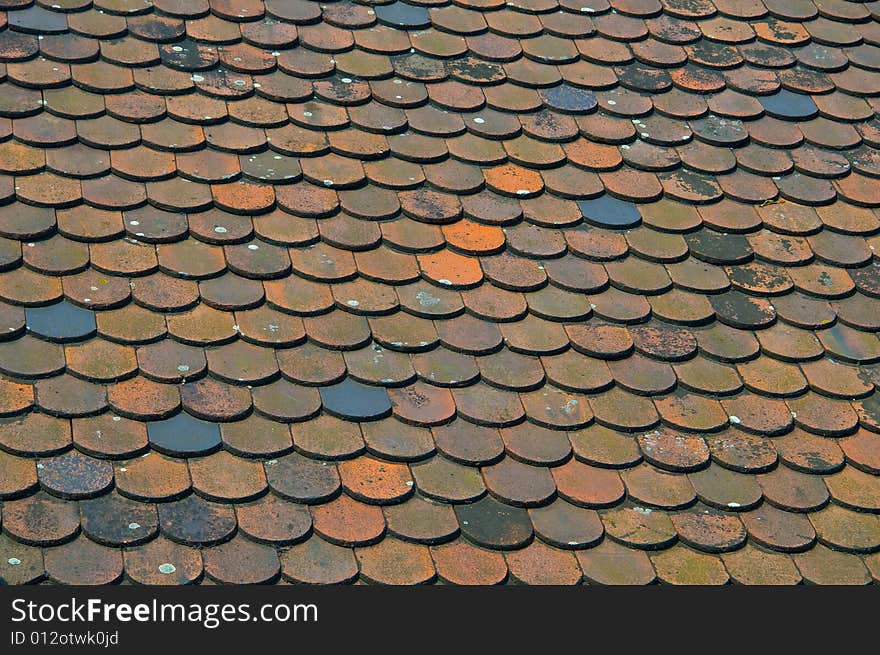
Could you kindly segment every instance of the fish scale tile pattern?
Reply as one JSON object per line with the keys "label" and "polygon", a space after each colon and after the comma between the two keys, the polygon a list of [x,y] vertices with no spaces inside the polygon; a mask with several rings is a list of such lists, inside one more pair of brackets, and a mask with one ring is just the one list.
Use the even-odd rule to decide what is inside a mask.
{"label": "fish scale tile pattern", "polygon": [[0,581],[12,584],[202,583],[865,584],[880,580],[880,5],[837,0],[398,0],[393,2],[282,0],[0,0]]}

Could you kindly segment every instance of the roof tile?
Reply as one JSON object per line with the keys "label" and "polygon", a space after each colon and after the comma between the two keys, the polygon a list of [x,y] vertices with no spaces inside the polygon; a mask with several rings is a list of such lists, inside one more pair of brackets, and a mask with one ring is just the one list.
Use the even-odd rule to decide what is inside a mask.
{"label": "roof tile", "polygon": [[[154,8],[107,2],[62,13],[39,6],[8,8],[0,111],[0,281],[4,418],[0,439],[10,469],[0,483],[7,505],[48,502],[59,517],[57,533],[40,534],[7,510],[4,525],[15,539],[45,546],[48,576],[55,582],[118,581],[153,583],[275,582],[353,582],[430,582],[631,582],[739,582],[867,582],[876,547],[877,320],[876,245],[876,90],[873,14],[858,3],[649,1],[430,4],[332,5],[251,0],[242,3],[157,0]],[[41,559],[21,544],[10,580],[30,583],[46,576]],[[38,487],[63,497],[84,498],[81,528]],[[408,563],[396,576],[387,563],[399,557]]]}

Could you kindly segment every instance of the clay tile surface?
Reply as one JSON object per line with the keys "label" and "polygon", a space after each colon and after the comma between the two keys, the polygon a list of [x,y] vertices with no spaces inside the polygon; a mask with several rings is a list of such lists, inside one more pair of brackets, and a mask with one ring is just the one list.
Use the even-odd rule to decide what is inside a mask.
{"label": "clay tile surface", "polygon": [[866,583],[876,572],[880,538],[880,65],[877,3],[718,0],[291,2],[101,2],[15,2],[0,2],[0,558],[0,577],[15,584],[367,583],[372,584],[743,584]]}

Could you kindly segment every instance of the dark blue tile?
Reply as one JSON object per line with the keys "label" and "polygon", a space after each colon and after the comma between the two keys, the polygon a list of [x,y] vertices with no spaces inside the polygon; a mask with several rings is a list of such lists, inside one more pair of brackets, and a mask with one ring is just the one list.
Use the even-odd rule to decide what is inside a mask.
{"label": "dark blue tile", "polygon": [[97,329],[95,315],[93,311],[74,305],[65,300],[51,305],[39,307],[30,307],[25,309],[26,326],[29,331],[36,335],[52,340],[65,342],[83,340],[95,334]]}
{"label": "dark blue tile", "polygon": [[370,386],[357,382],[350,378],[347,378],[340,383],[319,389],[323,405],[327,412],[340,418],[351,420],[366,420],[377,419],[390,414],[392,406],[386,390],[381,387]]}
{"label": "dark blue tile", "polygon": [[756,97],[770,116],[783,120],[807,120],[817,115],[818,109],[810,96],[796,93],[783,89],[773,95]]}
{"label": "dark blue tile", "polygon": [[35,4],[27,9],[12,11],[8,12],[8,23],[11,28],[16,31],[38,34],[64,33],[69,29],[66,14],[47,10]]}
{"label": "dark blue tile", "polygon": [[173,417],[160,421],[151,422],[147,424],[148,437],[150,442],[156,450],[174,456],[182,456],[205,455],[218,449],[221,444],[221,432],[218,424],[201,420],[182,412]]}
{"label": "dark blue tile", "polygon": [[429,12],[424,8],[411,5],[404,2],[395,2],[387,5],[379,5],[374,7],[375,12],[379,21],[390,26],[405,28],[418,29],[429,27],[431,23]]}
{"label": "dark blue tile", "polygon": [[586,90],[565,84],[554,87],[540,90],[539,93],[546,105],[551,108],[561,112],[578,114],[592,112],[597,106],[597,101],[594,95]]}
{"label": "dark blue tile", "polygon": [[623,229],[638,225],[641,220],[640,212],[635,204],[618,199],[606,194],[597,198],[586,200],[578,201],[578,205],[585,219],[595,225],[615,229]]}

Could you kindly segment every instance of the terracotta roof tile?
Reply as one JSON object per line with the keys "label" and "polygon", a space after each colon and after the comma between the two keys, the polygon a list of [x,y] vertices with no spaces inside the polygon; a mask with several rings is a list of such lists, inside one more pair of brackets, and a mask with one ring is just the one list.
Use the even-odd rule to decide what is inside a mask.
{"label": "terracotta roof tile", "polygon": [[[4,525],[19,566],[2,576],[16,583],[192,583],[319,582],[588,583],[865,583],[875,571],[878,452],[876,275],[878,136],[874,14],[860,3],[634,1],[377,5],[157,0],[153,8],[103,3],[72,11],[42,4],[7,7],[0,57],[5,72],[0,95],[0,320]],[[52,525],[31,518],[49,512]]]}

